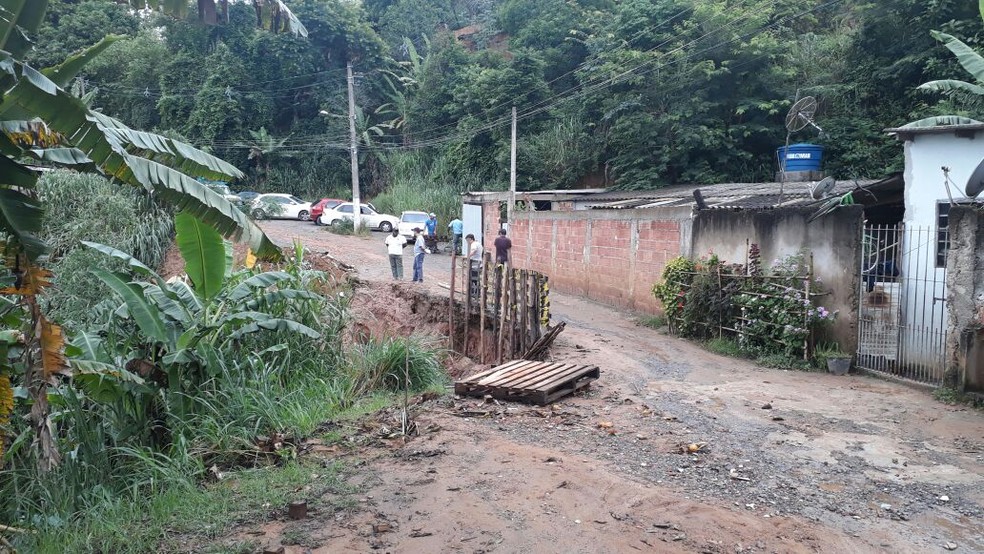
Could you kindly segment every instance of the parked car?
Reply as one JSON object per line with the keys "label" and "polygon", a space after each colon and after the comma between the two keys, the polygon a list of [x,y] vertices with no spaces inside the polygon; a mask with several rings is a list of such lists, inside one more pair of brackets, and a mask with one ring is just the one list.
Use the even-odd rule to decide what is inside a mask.
{"label": "parked car", "polygon": [[332,209],[346,201],[342,199],[323,198],[312,205],[311,212],[311,218],[316,225],[320,225],[319,219],[325,209]]}
{"label": "parked car", "polygon": [[241,191],[237,193],[239,201],[244,204],[250,204],[261,194],[253,191]]}
{"label": "parked car", "polygon": [[273,193],[275,194],[259,194],[252,203],[250,212],[254,219],[276,218],[287,219],[296,219],[304,221],[310,220],[311,204],[291,195]]}
{"label": "parked car", "polygon": [[[371,205],[361,204],[361,221],[367,226],[372,229],[377,229],[384,232],[388,232],[397,227],[399,219],[394,216],[387,214],[379,214]],[[350,202],[345,202],[331,209],[325,210],[319,219],[322,225],[335,225],[339,223],[343,220],[352,220],[353,204]]]}
{"label": "parked car", "polygon": [[224,197],[227,201],[234,202],[239,202],[241,198],[237,195],[232,193],[227,185],[223,184],[216,184],[206,183],[206,186],[215,192]]}
{"label": "parked car", "polygon": [[398,226],[399,233],[408,238],[412,238],[414,234],[413,229],[417,227],[424,229],[425,223],[429,219],[429,215],[427,212],[415,211],[406,211],[402,212]]}

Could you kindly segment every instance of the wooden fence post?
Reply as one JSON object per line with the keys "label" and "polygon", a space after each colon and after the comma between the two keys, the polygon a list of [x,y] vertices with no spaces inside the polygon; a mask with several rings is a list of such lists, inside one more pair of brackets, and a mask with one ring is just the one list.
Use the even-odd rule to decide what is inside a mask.
{"label": "wooden fence post", "polygon": [[486,312],[488,308],[487,296],[488,290],[488,275],[489,265],[487,261],[488,254],[483,254],[481,269],[480,313],[480,333],[481,363],[486,364],[486,343],[485,339],[486,323]]}
{"label": "wooden fence post", "polygon": [[456,283],[455,275],[456,265],[456,254],[452,250],[451,261],[450,296],[448,319],[449,325],[450,351],[454,351],[455,338],[454,319],[455,287]]}

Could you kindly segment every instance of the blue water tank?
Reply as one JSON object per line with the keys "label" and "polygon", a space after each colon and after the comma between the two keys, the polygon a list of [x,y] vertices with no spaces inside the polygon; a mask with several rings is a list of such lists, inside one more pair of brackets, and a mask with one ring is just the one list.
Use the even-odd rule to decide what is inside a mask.
{"label": "blue water tank", "polygon": [[781,171],[784,158],[786,163],[785,170],[788,172],[820,171],[824,146],[802,143],[789,146],[788,150],[784,147],[777,148],[777,159],[779,161]]}

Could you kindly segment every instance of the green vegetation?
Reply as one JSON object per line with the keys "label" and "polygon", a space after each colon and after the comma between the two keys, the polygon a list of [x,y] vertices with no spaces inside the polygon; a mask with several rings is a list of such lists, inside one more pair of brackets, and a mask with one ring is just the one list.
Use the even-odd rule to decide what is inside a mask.
{"label": "green vegetation", "polygon": [[337,222],[326,227],[327,231],[340,235],[353,235],[358,234],[360,236],[367,237],[371,235],[371,229],[365,224],[361,225],[357,234],[355,228],[353,220],[345,219]]}
{"label": "green vegetation", "polygon": [[653,316],[642,316],[637,319],[637,324],[654,329],[661,329],[667,326],[667,320],[665,316],[659,315]]}
{"label": "green vegetation", "polygon": [[[751,245],[748,265],[727,264],[714,255],[694,261],[682,257],[670,261],[664,270],[663,279],[653,287],[653,293],[663,306],[671,331],[681,336],[702,340],[715,339],[715,344],[729,351],[731,344],[720,343],[722,335],[735,342],[740,353],[752,357],[778,356],[790,360],[804,357],[804,350],[811,355],[819,335],[837,314],[813,303],[821,291],[813,277],[805,254],[794,255],[777,261],[768,269],[762,268],[756,245]],[[803,286],[809,280],[809,290]]]}

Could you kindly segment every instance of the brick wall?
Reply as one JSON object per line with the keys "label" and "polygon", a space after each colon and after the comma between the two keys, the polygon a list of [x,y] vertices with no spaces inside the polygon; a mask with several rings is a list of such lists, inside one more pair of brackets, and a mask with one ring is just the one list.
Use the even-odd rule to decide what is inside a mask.
{"label": "brick wall", "polygon": [[[688,251],[691,208],[664,208],[652,210],[585,210],[569,212],[516,212],[509,234],[513,242],[513,265],[542,272],[550,277],[552,287],[559,291],[583,296],[602,303],[641,312],[657,313],[659,308],[650,291],[652,286],[659,278],[667,261]],[[490,202],[485,208],[486,220],[496,207]],[[491,247],[494,234],[487,234],[487,246]]]}

